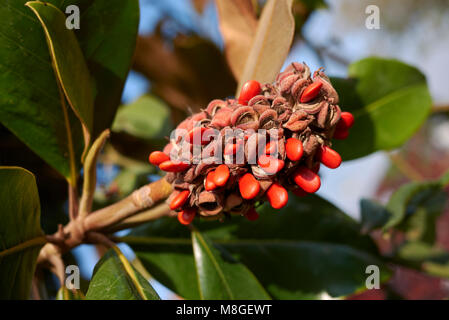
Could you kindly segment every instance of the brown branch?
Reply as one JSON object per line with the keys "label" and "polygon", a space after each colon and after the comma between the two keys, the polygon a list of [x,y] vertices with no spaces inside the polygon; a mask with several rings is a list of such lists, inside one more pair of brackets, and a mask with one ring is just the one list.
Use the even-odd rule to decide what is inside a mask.
{"label": "brown branch", "polygon": [[172,193],[172,186],[163,178],[134,191],[131,195],[112,205],[93,212],[86,217],[80,217],[69,222],[64,228],[60,229],[53,235],[47,236],[47,240],[52,242],[46,244],[41,250],[38,259],[38,263],[42,263],[49,262],[54,255],[59,255],[89,240],[87,236],[90,232],[114,227],[115,225],[123,220],[151,207],[167,198]]}
{"label": "brown branch", "polygon": [[140,212],[137,214],[127,218],[123,220],[111,227],[102,230],[102,232],[107,233],[111,233],[130,228],[140,225],[144,223],[158,219],[164,217],[173,216],[177,214],[170,210],[167,204],[163,203],[151,209]]}
{"label": "brown branch", "polygon": [[84,224],[84,229],[89,231],[102,229],[107,227],[112,226],[120,221],[129,217],[136,213],[148,208],[168,197],[172,191],[172,186],[165,179],[161,179],[153,183],[145,186],[135,191],[130,195],[124,199],[112,205],[97,211],[86,217]]}
{"label": "brown branch", "polygon": [[70,220],[75,220],[78,214],[78,210],[79,204],[77,191],[75,187],[69,183],[68,186],[68,195],[69,201],[68,199],[69,207],[69,214]]}

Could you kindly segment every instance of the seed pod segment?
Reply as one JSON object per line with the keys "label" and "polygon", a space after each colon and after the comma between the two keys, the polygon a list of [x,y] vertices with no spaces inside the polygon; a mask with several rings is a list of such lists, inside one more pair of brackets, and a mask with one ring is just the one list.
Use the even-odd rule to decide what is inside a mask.
{"label": "seed pod segment", "polygon": [[207,175],[204,183],[206,192],[207,191],[211,191],[215,189],[217,187],[214,181],[214,171],[210,171]]}
{"label": "seed pod segment", "polygon": [[317,81],[315,82],[314,82],[307,87],[305,89],[300,98],[300,102],[302,103],[306,103],[316,98],[318,95],[322,86],[323,85],[321,81]]}
{"label": "seed pod segment", "polygon": [[293,173],[293,179],[295,183],[305,191],[309,193],[312,193],[317,192],[321,185],[320,177],[315,173],[311,170],[304,166],[299,168]]}
{"label": "seed pod segment", "polygon": [[271,174],[275,174],[281,170],[283,169],[284,165],[285,164],[283,160],[270,156],[266,155],[261,155],[258,160],[258,164],[266,173]]}
{"label": "seed pod segment", "polygon": [[268,199],[271,206],[275,209],[280,209],[286,205],[288,201],[288,194],[287,190],[277,183],[273,183],[270,187],[266,193]]}
{"label": "seed pod segment", "polygon": [[153,165],[157,166],[166,161],[170,159],[168,155],[167,156],[164,152],[158,151],[153,151],[149,156],[149,162]]}
{"label": "seed pod segment", "polygon": [[285,148],[287,156],[291,161],[296,161],[300,160],[303,154],[303,146],[302,142],[298,139],[294,138],[289,138],[286,143]]}
{"label": "seed pod segment", "polygon": [[216,186],[221,187],[225,185],[229,178],[230,174],[230,172],[228,166],[224,164],[220,164],[216,169],[213,176],[213,182],[214,182]]}
{"label": "seed pod segment", "polygon": [[253,206],[252,208],[248,210],[248,211],[245,215],[246,218],[250,221],[254,221],[258,219],[259,217],[259,215]]}
{"label": "seed pod segment", "polygon": [[248,101],[252,98],[257,95],[261,92],[261,86],[259,82],[254,80],[250,80],[244,84],[241,90],[239,97],[238,102],[243,105],[248,105]]}
{"label": "seed pod segment", "polygon": [[159,168],[164,171],[169,172],[180,172],[184,171],[190,167],[190,165],[189,163],[181,162],[175,162],[171,160],[167,160],[169,161],[165,161],[159,165]]}
{"label": "seed pod segment", "polygon": [[239,187],[240,193],[244,199],[245,199],[249,200],[255,198],[258,194],[260,190],[260,185],[258,180],[250,173],[246,173],[239,181]]}
{"label": "seed pod segment", "polygon": [[339,167],[342,161],[341,156],[334,150],[327,146],[322,146],[319,150],[317,154],[319,161],[329,168],[334,169]]}
{"label": "seed pod segment", "polygon": [[190,191],[188,190],[184,190],[180,192],[174,198],[171,202],[169,206],[171,210],[175,210],[183,206],[186,202],[190,194]]}
{"label": "seed pod segment", "polygon": [[192,222],[195,217],[196,213],[194,209],[192,208],[188,208],[184,210],[183,210],[178,213],[178,219],[180,223],[184,225],[188,225]]}

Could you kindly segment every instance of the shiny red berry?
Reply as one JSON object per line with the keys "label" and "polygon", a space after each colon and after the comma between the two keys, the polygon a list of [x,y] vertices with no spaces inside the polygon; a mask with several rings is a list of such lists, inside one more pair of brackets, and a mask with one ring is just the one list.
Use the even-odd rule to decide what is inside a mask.
{"label": "shiny red berry", "polygon": [[339,167],[342,161],[341,156],[334,150],[327,146],[322,146],[319,150],[317,154],[319,161],[329,168],[334,169]]}
{"label": "shiny red berry", "polygon": [[267,143],[264,150],[264,154],[267,155],[275,155],[277,150],[277,142],[275,141],[271,141]]}
{"label": "shiny red berry", "polygon": [[163,152],[159,151],[155,151],[151,153],[149,157],[149,162],[152,164],[157,166],[166,161],[170,159],[168,155]]}
{"label": "shiny red berry", "polygon": [[341,115],[339,122],[340,124],[340,122],[344,123],[344,124],[347,128],[351,128],[353,126],[354,122],[354,116],[349,112],[342,112]]}
{"label": "shiny red berry", "polygon": [[258,219],[259,217],[259,215],[253,206],[252,208],[247,211],[249,212],[246,212],[245,217],[250,221],[254,221]]}
{"label": "shiny red berry", "polygon": [[239,181],[239,189],[241,194],[243,198],[249,200],[255,198],[258,194],[260,190],[260,185],[258,180],[250,173],[246,173]]}
{"label": "shiny red berry", "polygon": [[289,138],[286,143],[285,148],[287,157],[292,161],[296,161],[300,160],[303,154],[303,146],[302,142],[298,139],[294,138]]}
{"label": "shiny red berry", "polygon": [[311,170],[306,167],[299,167],[293,174],[293,179],[295,183],[305,191],[309,193],[313,193],[315,192],[320,188],[321,184],[320,177],[315,173]]}
{"label": "shiny red berry", "polygon": [[211,139],[211,134],[213,130],[203,127],[196,127],[189,131],[189,132],[186,137],[186,141],[189,143],[194,144],[199,144],[203,145],[208,144]]}
{"label": "shiny red berry", "polygon": [[306,88],[302,94],[300,98],[300,102],[302,103],[306,103],[316,98],[318,95],[322,86],[322,82],[321,81],[318,81],[314,82],[308,86]]}
{"label": "shiny red berry", "polygon": [[249,100],[250,100],[255,96],[261,93],[261,86],[259,82],[254,80],[251,80],[246,82],[243,86],[241,90],[240,95],[238,100],[239,104],[246,105],[247,105]]}
{"label": "shiny red berry", "polygon": [[180,192],[174,197],[169,206],[171,210],[175,210],[183,206],[186,202],[190,194],[190,191],[188,190],[184,190]]}
{"label": "shiny red berry", "polygon": [[190,167],[190,165],[189,163],[181,162],[176,162],[169,160],[168,161],[162,162],[159,166],[160,169],[167,172],[180,172],[184,171]]}
{"label": "shiny red berry", "polygon": [[271,156],[265,155],[261,155],[258,160],[258,164],[266,173],[271,174],[275,174],[281,170],[284,166],[284,161]]}
{"label": "shiny red berry", "polygon": [[217,187],[214,181],[214,176],[213,178],[214,172],[215,171],[210,171],[207,175],[204,183],[205,185],[205,190],[207,191],[211,191],[215,189]]}
{"label": "shiny red berry", "polygon": [[342,140],[346,139],[349,135],[349,129],[345,127],[340,127],[339,128],[338,123],[334,132],[333,138],[335,139]]}
{"label": "shiny red berry", "polygon": [[286,189],[279,184],[277,183],[273,183],[267,191],[266,194],[269,202],[271,206],[275,209],[280,209],[286,205],[288,201],[288,193]]}
{"label": "shiny red berry", "polygon": [[225,185],[229,178],[230,174],[230,172],[228,166],[224,164],[220,164],[216,169],[213,176],[213,182],[214,182],[216,186],[221,187]]}
{"label": "shiny red berry", "polygon": [[303,197],[309,194],[304,190],[300,187],[298,186],[292,190],[293,194],[294,194],[299,197]]}
{"label": "shiny red berry", "polygon": [[183,210],[178,213],[178,219],[180,223],[184,225],[188,225],[192,222],[195,217],[196,213],[194,209],[193,208],[190,208]]}

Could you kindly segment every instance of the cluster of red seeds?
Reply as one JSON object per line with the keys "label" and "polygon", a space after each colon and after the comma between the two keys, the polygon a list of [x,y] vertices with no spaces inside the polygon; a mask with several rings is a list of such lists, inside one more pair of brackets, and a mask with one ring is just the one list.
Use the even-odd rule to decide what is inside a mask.
{"label": "cluster of red seeds", "polygon": [[[331,138],[345,140],[354,121],[352,114],[341,111],[338,105],[338,95],[321,69],[315,72],[312,78],[308,67],[304,64],[292,63],[285,71],[279,74],[274,84],[267,84],[262,87],[256,80],[249,81],[243,86],[238,100],[233,99],[212,101],[205,110],[189,117],[178,126],[173,137],[163,151],[155,151],[150,154],[149,162],[167,172],[166,179],[174,186],[174,191],[168,200],[170,209],[178,211],[178,219],[183,224],[189,224],[196,216],[220,218],[230,214],[240,214],[251,220],[257,219],[256,204],[266,199],[273,208],[279,209],[285,206],[288,200],[288,189],[298,196],[316,192],[320,187],[321,183],[318,171],[321,163],[330,168],[337,168],[341,162],[341,157],[336,151],[330,148]],[[196,147],[208,156],[198,162],[193,161],[193,153],[179,161],[169,156],[181,154],[181,147],[188,145],[191,151]],[[221,136],[212,138],[211,129],[221,133],[229,129],[238,130],[242,133],[239,137],[227,140]],[[263,145],[259,144],[260,133],[254,130],[265,129],[271,141]],[[237,163],[231,156],[236,155],[239,150],[243,150],[244,158],[243,163]],[[176,133],[182,129],[186,134]],[[249,160],[255,157],[255,163]]]}

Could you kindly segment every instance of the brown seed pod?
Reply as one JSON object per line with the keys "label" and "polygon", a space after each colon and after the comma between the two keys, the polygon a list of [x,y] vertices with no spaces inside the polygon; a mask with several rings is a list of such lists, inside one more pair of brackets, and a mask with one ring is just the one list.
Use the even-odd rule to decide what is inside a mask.
{"label": "brown seed pod", "polygon": [[[248,105],[240,105],[237,99],[219,100],[212,100],[205,110],[191,116],[179,124],[163,152],[184,161],[192,161],[189,166],[170,163],[171,172],[167,173],[166,180],[174,185],[175,190],[169,201],[182,190],[189,190],[182,195],[189,195],[182,208],[172,205],[177,210],[189,212],[208,219],[222,219],[233,214],[245,215],[252,211],[251,220],[258,217],[253,211],[255,203],[268,200],[274,207],[279,208],[286,204],[287,198],[286,188],[300,195],[307,194],[304,190],[315,191],[320,184],[318,173],[320,160],[335,168],[337,161],[330,161],[321,151],[325,145],[327,153],[338,159],[338,154],[330,148],[332,136],[340,120],[341,110],[338,104],[338,95],[321,68],[315,72],[312,80],[310,70],[305,64],[293,63],[276,77],[274,84],[264,84],[259,92],[254,95],[243,92]],[[191,144],[189,137],[197,127],[202,127],[196,131],[202,134],[210,129],[215,133],[208,138],[200,137],[201,144]],[[286,152],[285,144],[288,139],[295,140]],[[239,182],[244,175],[252,179]],[[161,168],[168,167],[161,163]]]}

